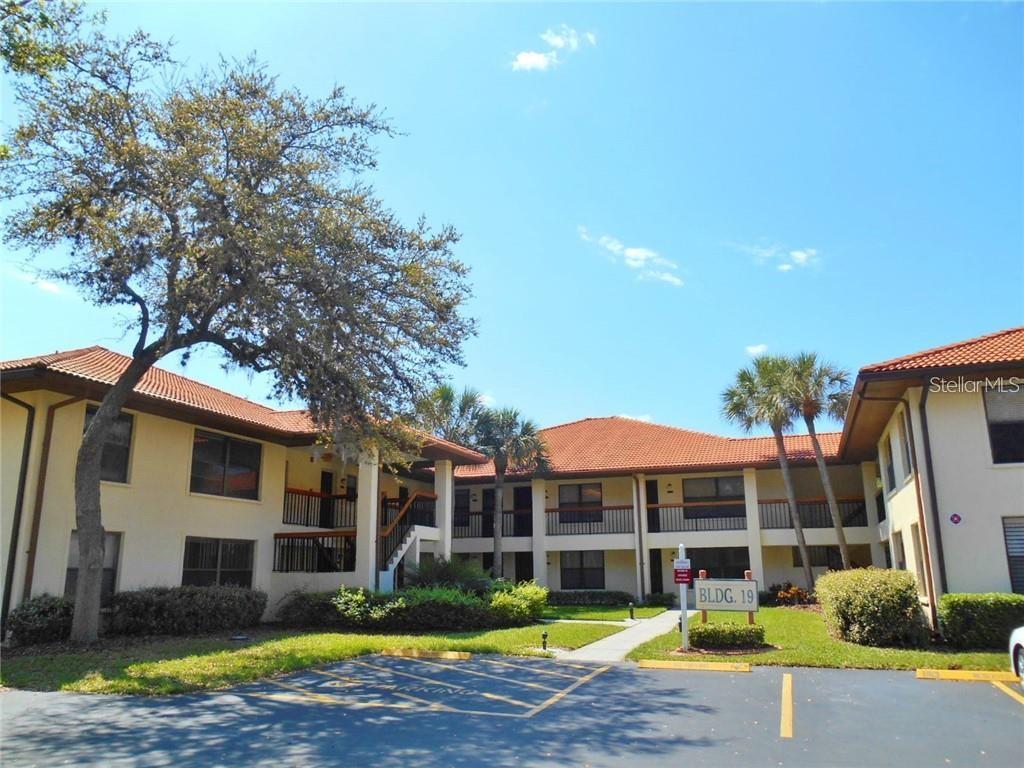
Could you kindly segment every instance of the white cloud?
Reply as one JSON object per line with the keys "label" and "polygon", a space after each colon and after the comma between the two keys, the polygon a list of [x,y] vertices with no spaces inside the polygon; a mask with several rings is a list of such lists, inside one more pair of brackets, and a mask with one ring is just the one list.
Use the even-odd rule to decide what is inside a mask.
{"label": "white cloud", "polygon": [[481,403],[487,408],[493,408],[496,402],[496,400],[494,396],[488,393],[481,393],[479,398]]}
{"label": "white cloud", "polygon": [[4,272],[13,278],[33,285],[40,290],[55,295],[66,295],[66,293],[60,285],[33,274],[14,267],[7,267]]}
{"label": "white cloud", "polygon": [[646,247],[628,246],[617,238],[609,235],[593,236],[585,226],[579,225],[577,229],[580,238],[586,242],[594,244],[605,250],[613,263],[622,263],[630,269],[637,271],[637,279],[644,281],[660,281],[678,287],[684,284],[682,279],[673,272],[679,268],[675,262]]}
{"label": "white cloud", "polygon": [[760,343],[762,344],[750,345],[745,347],[745,351],[749,356],[754,357],[760,356],[766,352],[768,348],[766,344]]}
{"label": "white cloud", "polygon": [[596,46],[598,37],[592,32],[580,33],[576,30],[563,23],[558,28],[550,28],[539,35],[541,39],[550,49],[546,51],[537,51],[529,50],[518,52],[512,62],[512,70],[517,71],[546,71],[562,63],[563,59],[559,57],[559,53],[566,54],[572,54],[578,51],[585,45]]}
{"label": "white cloud", "polygon": [[624,418],[646,422],[653,422],[652,414],[648,414],[632,415],[623,413],[616,415],[620,418]]}
{"label": "white cloud", "polygon": [[512,69],[516,71],[529,71],[533,70],[544,71],[554,66],[558,63],[557,54],[553,51],[546,53],[531,51],[524,51],[518,53],[512,63]]}
{"label": "white cloud", "polygon": [[789,272],[797,268],[804,268],[819,263],[819,251],[815,248],[809,248],[792,249],[775,244],[756,243],[758,244],[732,244],[733,249],[751,256],[758,265],[773,265],[780,272]]}

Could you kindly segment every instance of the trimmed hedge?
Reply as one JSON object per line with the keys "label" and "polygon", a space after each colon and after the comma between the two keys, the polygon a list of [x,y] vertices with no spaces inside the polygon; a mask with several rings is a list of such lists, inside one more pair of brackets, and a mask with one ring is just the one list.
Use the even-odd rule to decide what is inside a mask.
{"label": "trimmed hedge", "polygon": [[551,591],[548,596],[548,604],[553,605],[624,605],[634,600],[634,596],[626,592],[607,590],[573,590],[569,591]]}
{"label": "trimmed hedge", "polygon": [[333,591],[321,592],[305,592],[297,590],[287,594],[279,601],[276,616],[277,620],[286,627],[303,628],[336,627],[341,626],[341,618],[332,601],[337,593]]}
{"label": "trimmed hedge", "polygon": [[709,649],[734,648],[751,648],[765,645],[765,626],[757,624],[728,623],[709,623],[705,624],[697,623],[688,626],[688,632],[690,643],[695,647]]}
{"label": "trimmed hedge", "polygon": [[183,586],[179,587],[154,587],[115,593],[111,602],[112,613],[110,625],[111,634],[136,635],[162,634],[183,635],[248,627],[258,624],[266,607],[267,595],[261,591],[229,586]]}
{"label": "trimmed hedge", "polygon": [[943,636],[950,645],[960,648],[982,648],[1005,649],[1013,629],[1024,624],[1024,595],[1005,593],[980,593],[976,594],[950,593],[942,596],[938,606],[938,616]]}
{"label": "trimmed hedge", "polygon": [[821,606],[826,627],[835,638],[864,645],[883,647],[921,647],[929,640],[929,633],[919,599],[914,577],[908,571],[873,568],[852,569],[854,570],[828,572],[817,581],[816,595]]}
{"label": "trimmed hedge", "polygon": [[674,607],[676,595],[670,592],[668,593],[656,593],[648,594],[645,599],[644,604],[650,606],[662,606],[668,608]]}
{"label": "trimmed hedge", "polygon": [[32,644],[64,640],[69,637],[72,623],[73,609],[73,602],[64,598],[45,594],[26,601],[11,611],[8,617],[8,625],[14,641],[19,644]]}
{"label": "trimmed hedge", "polygon": [[548,601],[549,592],[547,588],[538,585],[533,581],[519,583],[514,586],[497,589],[492,595],[490,601],[490,610],[493,616],[507,625],[513,626],[529,624],[541,618]]}

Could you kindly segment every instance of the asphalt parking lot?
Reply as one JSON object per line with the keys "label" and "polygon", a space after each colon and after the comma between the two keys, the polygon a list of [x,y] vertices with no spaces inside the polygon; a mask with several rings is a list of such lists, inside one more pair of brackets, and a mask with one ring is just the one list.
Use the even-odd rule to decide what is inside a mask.
{"label": "asphalt parking lot", "polygon": [[552,660],[480,656],[464,661],[368,656],[318,669],[211,694],[148,698],[9,691],[0,694],[3,765],[207,766],[266,765],[420,766],[534,765],[827,766],[1020,766],[1024,755],[1024,699],[1015,686],[916,679],[913,672],[756,668],[746,673],[638,669],[635,665],[572,665]]}

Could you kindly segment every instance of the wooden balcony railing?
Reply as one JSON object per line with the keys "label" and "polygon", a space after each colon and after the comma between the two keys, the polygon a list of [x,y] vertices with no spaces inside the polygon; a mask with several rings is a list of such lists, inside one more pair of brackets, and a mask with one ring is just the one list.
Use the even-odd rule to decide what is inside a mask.
{"label": "wooden balcony railing", "polygon": [[352,528],[356,527],[356,501],[343,495],[330,495],[308,490],[289,488],[285,491],[282,522],[286,524],[335,529]]}
{"label": "wooden balcony railing", "polygon": [[576,535],[630,533],[634,532],[634,513],[632,505],[619,505],[615,506],[594,506],[562,507],[546,510],[546,535]]}
{"label": "wooden balcony railing", "polygon": [[[494,512],[455,512],[453,519],[453,538],[492,538],[494,531]],[[527,537],[532,536],[532,511],[528,510],[504,511],[502,518],[502,537]]]}
{"label": "wooden balcony railing", "polygon": [[274,558],[273,571],[278,572],[349,572],[355,570],[356,539],[356,531],[352,529],[326,533],[312,532],[298,532],[276,533],[274,539]]}
{"label": "wooden balcony railing", "polygon": [[415,525],[436,527],[436,494],[418,491],[404,501],[400,499],[388,499],[382,504],[381,515],[381,525],[378,536],[378,569],[384,570],[404,540],[409,530]]}
{"label": "wooden balcony railing", "polygon": [[[810,499],[797,501],[797,506],[803,528],[833,528],[833,521],[826,499]],[[787,500],[772,499],[759,502],[760,521],[762,529],[778,529],[793,528]],[[844,527],[867,527],[866,505],[863,499],[838,499],[838,505]]]}
{"label": "wooden balcony railing", "polygon": [[678,532],[740,530],[746,530],[746,514],[744,501],[729,501],[685,502],[678,504],[648,504],[648,533],[663,532]]}

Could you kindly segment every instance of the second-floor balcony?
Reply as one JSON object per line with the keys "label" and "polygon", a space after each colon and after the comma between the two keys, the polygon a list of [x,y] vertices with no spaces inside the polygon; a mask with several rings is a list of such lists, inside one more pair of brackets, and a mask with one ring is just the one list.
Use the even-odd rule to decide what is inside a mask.
{"label": "second-floor balcony", "polygon": [[618,505],[614,506],[592,506],[562,507],[546,510],[546,535],[579,535],[632,533],[634,529],[634,510],[632,505]]}
{"label": "second-floor balcony", "polygon": [[284,524],[333,529],[347,529],[356,527],[356,499],[343,495],[331,495],[308,490],[290,488],[285,491],[282,521]]}
{"label": "second-floor balcony", "polygon": [[648,504],[648,529],[649,533],[746,530],[745,503],[729,502],[702,502],[675,504]]}
{"label": "second-floor balcony", "polygon": [[[492,538],[494,534],[494,512],[468,512],[456,511],[454,515],[452,533],[453,538]],[[502,537],[527,537],[532,536],[532,510],[514,510],[503,512],[502,517]]]}
{"label": "second-floor balcony", "polygon": [[[817,499],[796,502],[801,523],[804,528],[833,528],[833,520],[826,501]],[[759,502],[760,525],[762,529],[778,529],[793,528],[788,504],[784,499]],[[840,499],[838,503],[840,515],[844,527],[863,527],[868,525],[865,501],[861,499]]]}

